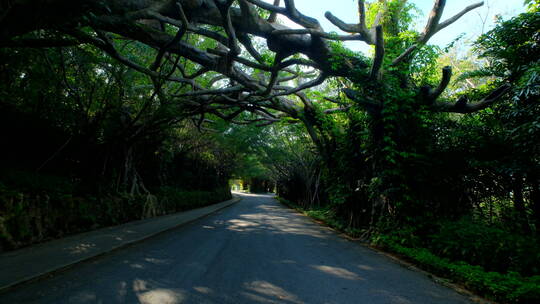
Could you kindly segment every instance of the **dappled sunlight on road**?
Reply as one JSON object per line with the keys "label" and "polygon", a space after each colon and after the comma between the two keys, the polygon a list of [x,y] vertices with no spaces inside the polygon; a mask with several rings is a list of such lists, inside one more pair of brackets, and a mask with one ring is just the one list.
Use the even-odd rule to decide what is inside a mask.
{"label": "dappled sunlight on road", "polygon": [[311,265],[311,267],[328,274],[333,275],[337,277],[349,280],[365,280],[355,273],[352,272],[343,268],[324,265]]}
{"label": "dappled sunlight on road", "polygon": [[137,294],[138,299],[141,304],[173,304],[182,303],[184,297],[178,292],[174,290],[168,289],[156,289]]}
{"label": "dappled sunlight on road", "polygon": [[139,279],[135,279],[133,282],[132,287],[133,291],[138,292],[144,291],[148,289],[147,284],[148,283],[144,280]]}
{"label": "dappled sunlight on road", "polygon": [[296,296],[288,292],[282,288],[275,285],[266,281],[254,281],[244,284],[244,288],[248,290],[248,292],[242,292],[248,299],[261,303],[276,303],[276,301],[280,303],[305,303],[301,301]]}
{"label": "dappled sunlight on road", "polygon": [[150,284],[146,281],[141,279],[136,279],[133,281],[132,288],[133,291],[136,295],[139,303],[146,304],[173,304],[182,303],[184,297],[179,289],[159,288],[150,288]]}
{"label": "dappled sunlight on road", "polygon": [[[259,204],[254,208],[250,208],[251,213],[238,214],[238,218],[232,219],[226,222],[227,228],[229,230],[246,233],[261,233],[284,234],[289,234],[304,235],[312,237],[324,239],[328,236],[328,232],[321,229],[313,229],[314,227],[321,228],[315,224],[307,225],[305,219],[299,216],[291,216],[294,211],[287,210],[273,202],[268,204]],[[202,226],[206,229],[212,229],[215,227]],[[224,223],[217,221],[213,223],[219,225]],[[248,194],[241,194],[244,196],[251,196]]]}
{"label": "dappled sunlight on road", "polygon": [[149,263],[151,263],[157,265],[166,265],[171,263],[172,261],[172,259],[165,259],[149,258],[145,258],[144,260]]}
{"label": "dappled sunlight on road", "polygon": [[362,270],[372,271],[375,270],[373,267],[366,265],[357,265],[358,268]]}
{"label": "dappled sunlight on road", "polygon": [[254,227],[260,226],[260,224],[254,222],[243,220],[235,219],[227,222],[228,226],[227,229],[235,231],[244,231],[242,232],[252,231]]}
{"label": "dappled sunlight on road", "polygon": [[239,196],[251,197],[255,197],[262,198],[260,197],[266,198],[275,197],[275,194],[273,193],[264,193],[266,194],[260,193],[260,194],[244,192],[235,191],[231,191],[231,193],[232,193]]}
{"label": "dappled sunlight on road", "polygon": [[91,250],[97,246],[93,243],[80,243],[82,244],[77,244],[76,246],[68,248],[67,247],[67,251],[68,249],[70,254],[77,254],[90,251]]}
{"label": "dappled sunlight on road", "polygon": [[313,230],[311,226],[306,226],[306,223],[300,219],[293,219],[282,216],[270,215],[267,213],[262,212],[258,213],[244,214],[239,215],[239,219],[235,219],[227,221],[228,226],[227,229],[239,232],[260,233],[287,234],[291,234],[306,235],[318,238],[326,238],[327,235],[317,230]]}
{"label": "dappled sunlight on road", "polygon": [[131,262],[127,260],[125,260],[121,263],[128,264],[131,268],[138,269],[147,269],[149,266],[150,268],[156,265],[166,265],[171,263],[171,259],[160,259],[152,258],[148,257],[136,262]]}
{"label": "dappled sunlight on road", "polygon": [[137,263],[134,263],[130,264],[130,267],[138,269],[142,269],[146,268],[141,264]]}
{"label": "dappled sunlight on road", "polygon": [[194,289],[194,290],[202,294],[212,294],[213,292],[213,290],[207,287],[200,286],[196,286],[192,288]]}

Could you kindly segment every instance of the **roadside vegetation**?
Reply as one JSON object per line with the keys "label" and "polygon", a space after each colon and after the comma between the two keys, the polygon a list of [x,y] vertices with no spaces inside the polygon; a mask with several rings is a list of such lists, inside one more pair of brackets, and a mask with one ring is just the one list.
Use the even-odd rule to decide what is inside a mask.
{"label": "roadside vegetation", "polygon": [[[466,288],[483,297],[503,303],[536,303],[540,297],[540,275],[530,275],[539,272],[530,269],[538,269],[539,263],[535,257],[539,249],[537,244],[528,243],[535,240],[525,236],[510,233],[501,227],[487,227],[483,225],[475,225],[469,220],[442,224],[439,232],[421,240],[417,239],[411,240],[411,233],[406,229],[397,233],[387,232],[380,232],[368,239],[359,239],[363,231],[359,229],[352,228],[341,218],[336,217],[332,210],[327,208],[305,209],[298,205],[285,199],[277,197],[281,203],[302,213],[325,225],[376,248],[396,255],[401,259],[412,263],[420,268]],[[513,266],[508,265],[509,261],[516,261]]]}
{"label": "roadside vegetation", "polygon": [[[151,81],[95,50],[82,46],[80,47],[36,49],[0,49],[0,76],[0,135],[4,144],[0,152],[0,251],[12,249],[78,232],[203,206],[231,198],[228,181],[234,166],[235,151],[216,140],[218,132],[202,132],[192,123],[189,115],[178,108],[176,104],[157,105]],[[227,128],[225,123],[216,128]]]}

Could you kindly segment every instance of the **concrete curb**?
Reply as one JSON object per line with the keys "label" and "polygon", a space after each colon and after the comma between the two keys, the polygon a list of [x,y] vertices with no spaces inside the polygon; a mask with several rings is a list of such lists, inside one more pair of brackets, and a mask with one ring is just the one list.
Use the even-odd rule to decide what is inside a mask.
{"label": "concrete curb", "polygon": [[[59,273],[81,263],[88,262],[113,252],[136,244],[212,214],[240,201],[241,197],[235,196],[230,200],[204,207],[164,216],[131,222],[117,226],[109,227],[87,232],[72,236],[5,253],[0,255],[0,294],[10,290],[22,284],[36,281]],[[48,255],[54,254],[56,250],[62,250],[66,258],[62,261],[54,262],[40,269],[34,270],[31,263],[37,259],[47,261]],[[71,256],[64,253],[74,248],[73,244],[83,246],[92,241],[97,242],[102,241],[101,248],[90,249],[91,252]],[[10,276],[10,268],[16,271],[20,270],[19,266],[26,266],[27,270],[20,274]],[[135,236],[131,236],[138,233],[133,231],[133,228],[143,230],[148,227],[153,228],[146,232],[140,232]],[[170,223],[159,225],[160,221]],[[111,242],[112,237],[115,241],[111,244],[106,244]],[[127,237],[124,241],[122,237]]]}

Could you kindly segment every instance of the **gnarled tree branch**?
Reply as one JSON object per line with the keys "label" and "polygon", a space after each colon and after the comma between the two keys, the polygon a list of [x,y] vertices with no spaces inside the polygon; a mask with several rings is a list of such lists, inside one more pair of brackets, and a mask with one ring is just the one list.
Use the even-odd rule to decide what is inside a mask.
{"label": "gnarled tree branch", "polygon": [[461,98],[454,103],[438,102],[433,105],[433,108],[437,111],[442,112],[465,113],[471,113],[479,111],[486,108],[490,106],[499,99],[506,93],[510,90],[511,86],[508,84],[504,84],[492,92],[487,96],[480,101],[469,105],[467,98]]}

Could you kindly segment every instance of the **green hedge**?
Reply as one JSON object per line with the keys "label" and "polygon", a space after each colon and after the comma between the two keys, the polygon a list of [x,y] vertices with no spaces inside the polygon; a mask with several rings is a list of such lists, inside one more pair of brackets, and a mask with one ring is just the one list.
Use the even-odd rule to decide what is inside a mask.
{"label": "green hedge", "polygon": [[227,187],[218,188],[213,191],[187,191],[172,187],[162,187],[159,192],[158,195],[162,203],[164,210],[168,213],[181,211],[196,208],[202,207],[224,201],[232,198],[229,188]]}
{"label": "green hedge", "polygon": [[8,186],[0,181],[0,252],[14,249],[40,242],[102,227],[116,225],[139,219],[181,211],[201,207],[230,199],[231,194],[227,186],[211,191],[188,191],[171,187],[164,187],[158,190],[156,195],[133,195],[122,193],[111,194],[100,197],[77,195],[72,194],[72,188],[65,180],[43,177],[27,177],[30,179],[19,183],[24,186],[14,188],[13,182]]}
{"label": "green hedge", "polygon": [[523,275],[530,276],[540,274],[540,239],[531,235],[519,234],[505,229],[502,225],[494,223],[486,223],[467,217],[454,221],[446,221],[439,224],[436,232],[428,236],[423,245],[437,255],[456,261],[464,261],[473,265],[479,265],[489,271],[495,271],[504,273],[511,272],[517,272]]}

